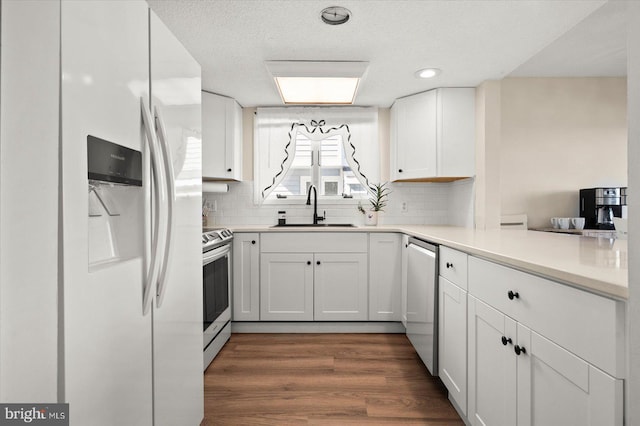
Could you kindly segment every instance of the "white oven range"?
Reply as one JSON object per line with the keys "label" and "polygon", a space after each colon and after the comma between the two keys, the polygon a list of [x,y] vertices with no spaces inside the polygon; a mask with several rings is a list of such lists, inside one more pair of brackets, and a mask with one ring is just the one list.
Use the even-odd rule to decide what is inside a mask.
{"label": "white oven range", "polygon": [[203,370],[207,368],[217,354],[230,337],[231,323],[230,293],[231,287],[231,269],[232,265],[231,248],[234,233],[227,229],[217,229],[202,233],[203,253],[203,327],[204,331],[203,346],[204,353],[203,360]]}

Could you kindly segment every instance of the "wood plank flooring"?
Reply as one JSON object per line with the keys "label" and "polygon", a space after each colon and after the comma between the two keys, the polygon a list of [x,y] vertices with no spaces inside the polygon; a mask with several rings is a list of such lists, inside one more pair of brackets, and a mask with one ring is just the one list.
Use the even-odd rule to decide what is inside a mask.
{"label": "wood plank flooring", "polygon": [[205,372],[205,426],[230,425],[435,425],[439,426],[464,425],[447,398],[446,390],[440,381],[429,374],[404,334],[234,334]]}

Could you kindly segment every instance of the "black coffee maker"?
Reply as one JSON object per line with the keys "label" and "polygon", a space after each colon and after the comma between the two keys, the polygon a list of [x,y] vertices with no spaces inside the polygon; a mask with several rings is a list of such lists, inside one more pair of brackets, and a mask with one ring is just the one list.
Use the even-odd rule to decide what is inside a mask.
{"label": "black coffee maker", "polygon": [[585,229],[614,230],[613,217],[623,217],[623,212],[626,208],[627,203],[626,194],[626,187],[611,187],[607,188],[592,188],[580,190],[580,216],[585,218]]}

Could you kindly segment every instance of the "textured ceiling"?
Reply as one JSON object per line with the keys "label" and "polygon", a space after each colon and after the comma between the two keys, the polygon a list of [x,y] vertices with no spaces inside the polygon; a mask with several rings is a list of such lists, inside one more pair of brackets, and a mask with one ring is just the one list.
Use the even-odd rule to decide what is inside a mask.
{"label": "textured ceiling", "polygon": [[[346,0],[147,0],[152,8],[172,30],[201,64],[204,89],[235,98],[244,106],[281,105],[281,100],[263,62],[269,60],[339,60],[370,61],[369,71],[360,87],[356,105],[390,106],[395,98],[437,87],[476,86],[484,80],[502,78],[517,70],[517,75],[528,75],[549,60],[557,60],[558,52],[547,58],[541,56],[547,46],[570,35],[574,27],[607,2],[600,0],[510,1]],[[320,20],[321,9],[338,4],[352,10],[352,19],[343,26],[328,26]],[[413,77],[414,71],[425,67],[437,67],[444,71],[434,80],[419,80]],[[567,43],[574,49],[583,33],[575,29],[574,40]],[[561,55],[558,60],[565,65],[566,57]],[[533,58],[530,66],[524,63]]]}
{"label": "textured ceiling", "polygon": [[627,55],[626,7],[625,2],[613,1],[607,3],[551,44],[513,71],[509,76],[522,77],[534,76],[539,77],[612,77],[626,76]]}

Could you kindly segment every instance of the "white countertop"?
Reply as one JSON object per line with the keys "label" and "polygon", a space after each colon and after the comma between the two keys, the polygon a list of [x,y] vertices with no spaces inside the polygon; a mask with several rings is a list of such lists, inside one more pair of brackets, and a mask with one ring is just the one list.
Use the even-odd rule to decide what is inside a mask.
{"label": "white countertop", "polygon": [[228,227],[235,232],[400,232],[440,244],[491,260],[608,296],[624,300],[628,298],[628,268],[627,241],[614,239],[521,230],[491,230],[485,231],[468,228],[446,226],[392,225],[345,227],[290,227],[274,228],[268,225],[240,225]]}

